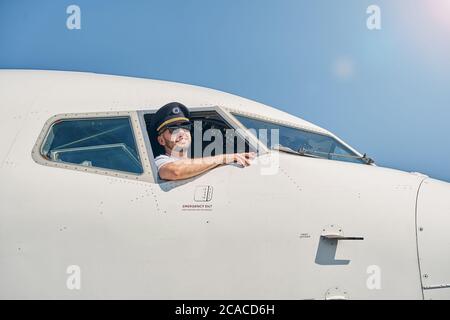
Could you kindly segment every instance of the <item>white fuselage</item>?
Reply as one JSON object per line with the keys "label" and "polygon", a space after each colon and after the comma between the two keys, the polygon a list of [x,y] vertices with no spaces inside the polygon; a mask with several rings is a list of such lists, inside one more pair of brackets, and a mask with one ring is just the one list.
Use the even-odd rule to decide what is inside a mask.
{"label": "white fuselage", "polygon": [[[245,169],[230,165],[221,167],[187,181],[165,182],[157,179],[151,150],[146,140],[141,117],[145,110],[154,110],[168,102],[178,101],[194,109],[218,108],[225,113],[234,111],[253,115],[336,137],[326,130],[276,109],[239,97],[205,88],[160,81],[68,72],[28,71],[5,71],[0,71],[0,100],[2,115],[0,122],[0,298],[77,299],[88,298],[189,299],[400,299],[450,298],[450,237],[447,231],[450,224],[450,185],[424,176],[375,166],[304,157],[272,151],[261,154],[257,163]],[[145,171],[140,178],[113,175],[101,170],[57,167],[48,164],[39,154],[39,142],[55,117],[118,113],[130,115],[136,132]],[[264,159],[277,156],[277,174],[261,174]],[[81,272],[81,288],[68,287],[71,266],[77,266]],[[365,239],[327,239],[323,234],[337,228],[345,236]]]}

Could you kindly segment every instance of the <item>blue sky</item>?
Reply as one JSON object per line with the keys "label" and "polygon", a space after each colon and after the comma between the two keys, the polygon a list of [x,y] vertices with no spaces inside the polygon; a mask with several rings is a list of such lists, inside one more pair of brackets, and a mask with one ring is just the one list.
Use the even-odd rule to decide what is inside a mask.
{"label": "blue sky", "polygon": [[[162,1],[50,0],[31,1],[13,0],[0,0],[0,68],[75,70],[169,80],[209,87],[243,96],[281,109],[331,130],[360,151],[369,153],[380,165],[410,171],[419,171],[450,182],[450,0],[313,0],[166,0]],[[68,30],[66,26],[66,7],[76,3],[81,9],[81,30]],[[373,3],[381,8],[381,30],[371,31],[366,27],[367,7]]]}

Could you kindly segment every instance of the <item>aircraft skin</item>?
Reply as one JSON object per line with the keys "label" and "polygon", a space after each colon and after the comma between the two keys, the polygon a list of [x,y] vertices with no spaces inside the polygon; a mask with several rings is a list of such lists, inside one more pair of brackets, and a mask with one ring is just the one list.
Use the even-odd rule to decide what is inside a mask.
{"label": "aircraft skin", "polygon": [[[0,299],[450,299],[450,184],[421,175],[370,165],[307,157],[275,151],[261,152],[256,163],[244,169],[233,165],[223,166],[191,179],[171,182],[157,179],[153,156],[143,122],[143,114],[172,101],[179,101],[194,110],[217,110],[226,115],[236,112],[329,135],[355,151],[327,130],[271,107],[223,92],[183,84],[143,79],[74,72],[11,70],[0,70],[0,102],[2,114],[0,121]],[[145,172],[139,177],[97,169],[50,163],[38,153],[49,126],[62,118],[130,116]],[[81,273],[81,288],[72,290],[67,287],[69,266],[79,266]],[[278,162],[276,174],[262,174],[263,161],[275,157]]]}

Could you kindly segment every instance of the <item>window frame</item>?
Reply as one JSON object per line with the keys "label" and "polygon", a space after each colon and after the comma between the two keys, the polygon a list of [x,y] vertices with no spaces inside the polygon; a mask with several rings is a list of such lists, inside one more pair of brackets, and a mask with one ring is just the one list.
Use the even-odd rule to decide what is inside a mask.
{"label": "window frame", "polygon": [[[234,115],[246,117],[254,120],[266,122],[277,125],[288,127],[295,129],[304,131],[329,137],[333,139],[347,148],[356,155],[363,158],[363,154],[362,154],[353,148],[338,137],[327,132],[323,130],[315,130],[309,127],[302,126],[297,124],[285,121],[277,120],[272,118],[266,117],[259,115],[229,108],[228,110],[227,110],[231,117],[233,117],[238,125],[244,128],[246,128]],[[320,158],[321,159],[333,161],[339,161],[339,160]],[[375,162],[368,165],[376,166]]]}
{"label": "window frame", "polygon": [[[70,113],[58,114],[53,116],[47,120],[32,150],[32,159],[37,163],[41,165],[72,170],[81,172],[85,172],[109,176],[119,178],[129,179],[137,181],[154,182],[152,173],[150,163],[144,141],[144,137],[138,116],[136,111],[115,111],[113,112],[99,112],[77,113]],[[128,118],[143,170],[143,173],[134,173],[98,167],[90,167],[63,162],[58,162],[48,159],[42,154],[42,150],[52,127],[58,122],[66,120],[73,120],[96,119],[101,119]]]}
{"label": "window frame", "polygon": [[[199,107],[186,105],[191,113],[210,111],[215,111],[220,116],[234,129],[243,129],[246,133],[245,137],[240,136],[245,139],[254,150],[258,150],[258,154],[264,154],[270,151],[246,128],[241,124],[223,107],[215,105],[207,106],[203,106]],[[159,177],[151,144],[146,128],[146,124],[144,116],[148,114],[152,114],[156,113],[160,106],[153,109],[149,109],[137,111],[138,116],[140,123],[140,125],[146,133],[144,136],[144,141],[149,158],[153,176],[154,181],[163,181]]]}

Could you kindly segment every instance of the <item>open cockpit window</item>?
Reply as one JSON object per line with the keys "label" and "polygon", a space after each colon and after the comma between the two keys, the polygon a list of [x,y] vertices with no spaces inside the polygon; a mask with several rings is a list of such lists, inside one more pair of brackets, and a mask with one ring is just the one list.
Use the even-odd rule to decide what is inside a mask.
{"label": "open cockpit window", "polygon": [[[237,131],[216,111],[212,110],[206,111],[191,111],[190,115],[191,125],[191,147],[189,151],[190,158],[197,158],[222,154],[226,154],[244,152],[255,151],[255,148],[251,146],[242,133]],[[146,113],[144,117],[154,157],[164,154],[164,150],[159,144],[156,139],[155,133],[151,131],[150,124],[153,113]]]}
{"label": "open cockpit window", "polygon": [[262,120],[252,118],[238,114],[233,113],[233,115],[244,127],[257,133],[262,130],[266,132],[273,130],[278,130],[277,136],[279,141],[272,141],[272,134],[265,134],[263,143],[270,149],[276,148],[281,146],[297,153],[304,154],[320,158],[357,163],[367,163],[364,159],[352,151],[334,138],[326,135],[300,129]]}
{"label": "open cockpit window", "polygon": [[43,157],[50,161],[77,165],[81,166],[107,169],[135,174],[143,174],[143,169],[142,164],[139,156],[129,117],[117,117],[115,118],[66,119],[55,122],[50,128],[41,149],[41,153]]}

